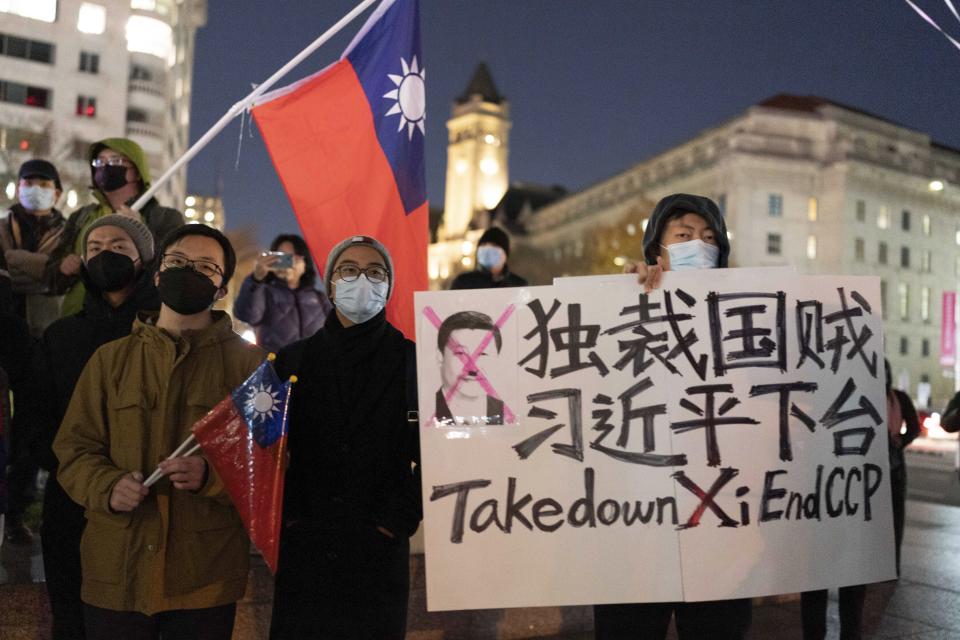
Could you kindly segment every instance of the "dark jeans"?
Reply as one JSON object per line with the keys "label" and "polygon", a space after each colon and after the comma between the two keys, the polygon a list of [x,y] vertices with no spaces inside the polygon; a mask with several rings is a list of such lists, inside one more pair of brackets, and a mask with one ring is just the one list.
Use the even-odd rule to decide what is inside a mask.
{"label": "dark jeans", "polygon": [[23,515],[27,508],[35,500],[36,490],[36,480],[39,466],[27,434],[23,432],[27,426],[22,421],[15,423],[15,429],[11,429],[10,435],[9,468],[7,476],[8,506],[6,516],[6,528],[21,524]]}
{"label": "dark jeans", "polygon": [[217,607],[200,609],[167,611],[149,616],[138,612],[108,610],[84,604],[87,637],[92,640],[231,640],[236,609],[236,603]]}
{"label": "dark jeans", "polygon": [[[862,632],[862,626],[863,608],[866,590],[866,584],[839,588],[840,640],[860,640]],[[826,613],[828,601],[828,590],[819,590],[801,593],[801,609],[803,633],[804,640],[822,640],[826,635]]]}
{"label": "dark jeans", "polygon": [[387,538],[372,525],[356,529],[326,532],[295,524],[283,531],[278,571],[276,578],[270,640],[298,640],[310,638],[329,640],[404,640],[409,589],[409,544],[407,539],[398,540]]}
{"label": "dark jeans", "polygon": [[83,605],[80,597],[82,580],[80,556],[80,542],[85,525],[84,510],[69,498],[60,485],[53,469],[47,482],[44,495],[41,538],[46,586],[52,614],[52,640],[80,640],[85,639]]}
{"label": "dark jeans", "polygon": [[893,513],[895,536],[895,546],[897,575],[899,578],[900,572],[901,545],[903,539],[905,519],[905,510],[907,479],[907,472],[906,465],[902,462],[896,466],[891,466],[891,485]]}
{"label": "dark jeans", "polygon": [[671,616],[675,615],[678,637],[682,640],[740,640],[746,636],[752,620],[752,603],[750,599],[729,600],[685,603],[614,604],[594,606],[594,627],[596,640],[658,640],[666,637]]}

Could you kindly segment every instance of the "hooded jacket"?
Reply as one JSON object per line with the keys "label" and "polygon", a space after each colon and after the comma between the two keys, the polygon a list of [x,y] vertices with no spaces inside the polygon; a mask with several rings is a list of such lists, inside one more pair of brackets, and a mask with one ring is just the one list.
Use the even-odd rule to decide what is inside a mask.
{"label": "hooded jacket", "polygon": [[643,253],[646,264],[655,265],[660,254],[660,245],[662,234],[671,216],[676,213],[686,213],[690,212],[700,215],[715,232],[719,249],[718,268],[727,268],[730,246],[723,216],[715,202],[706,197],[681,193],[664,197],[659,201],[649,219],[643,238]]}
{"label": "hooded jacket", "polygon": [[[67,220],[60,243],[46,264],[45,278],[53,293],[65,294],[61,312],[64,317],[80,311],[83,305],[84,287],[78,276],[64,276],[60,271],[60,265],[65,257],[72,254],[82,256],[84,248],[82,244],[86,230],[97,219],[114,212],[106,196],[96,186],[92,186],[93,194],[97,201],[74,212]],[[134,163],[141,177],[141,193],[149,189],[151,182],[149,164],[142,149],[133,141],[123,138],[107,138],[91,145],[88,154],[88,164],[92,162],[104,148],[109,148],[127,157]],[[151,231],[157,247],[168,233],[184,224],[184,218],[178,210],[162,206],[152,197],[140,210],[141,220]],[[93,181],[95,171],[91,164],[91,184],[96,185]]]}
{"label": "hooded jacket", "polygon": [[231,318],[223,312],[214,312],[214,323],[205,329],[175,337],[156,326],[152,318],[140,316],[127,337],[106,344],[95,352],[81,374],[53,447],[59,461],[58,480],[67,494],[84,508],[87,521],[80,548],[83,580],[81,596],[86,604],[116,611],[136,611],[149,615],[168,610],[215,607],[236,602],[245,592],[249,558],[249,540],[221,480],[209,466],[207,482],[196,492],[177,490],[165,477],[152,487],[143,502],[131,512],[115,513],[109,507],[110,492],[122,476],[137,469],[146,476],[188,436],[192,425],[242,383],[263,359],[263,352],[233,332]]}
{"label": "hooded jacket", "polygon": [[232,309],[236,318],[255,327],[258,344],[267,350],[275,353],[294,342],[311,336],[322,327],[333,306],[327,296],[321,291],[309,285],[291,289],[281,280],[269,274],[264,281],[258,281],[251,275],[244,279]]}

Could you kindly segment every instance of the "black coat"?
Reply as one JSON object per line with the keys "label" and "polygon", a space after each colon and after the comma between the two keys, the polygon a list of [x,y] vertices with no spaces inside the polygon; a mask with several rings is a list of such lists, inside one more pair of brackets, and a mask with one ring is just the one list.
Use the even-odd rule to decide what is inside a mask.
{"label": "black coat", "polygon": [[[289,409],[288,438],[290,462],[285,476],[284,517],[270,637],[274,640],[329,637],[358,639],[399,640],[404,637],[409,585],[409,549],[407,538],[415,532],[422,517],[419,468],[418,420],[408,420],[408,403],[416,399],[414,345],[386,321],[382,311],[374,319],[345,329],[334,312],[315,335],[281,350],[274,365],[281,377],[297,375]],[[382,533],[378,528],[392,532],[392,538]]]}
{"label": "black coat", "polygon": [[451,285],[450,289],[473,289],[519,287],[523,287],[528,285],[527,280],[509,271],[506,264],[499,280],[495,280],[491,272],[482,268],[473,271],[462,273],[456,277]]}
{"label": "black coat", "polygon": [[97,349],[108,342],[127,336],[139,311],[154,311],[160,308],[159,296],[152,282],[153,270],[147,269],[140,273],[131,294],[120,307],[113,308],[89,282],[85,282],[86,286],[83,309],[77,313],[60,319],[49,326],[44,333],[39,364],[42,368],[40,375],[45,382],[43,389],[44,410],[38,433],[38,455],[41,466],[49,471],[57,468],[57,460],[52,451],[52,443],[70,401],[75,386],[87,362]]}

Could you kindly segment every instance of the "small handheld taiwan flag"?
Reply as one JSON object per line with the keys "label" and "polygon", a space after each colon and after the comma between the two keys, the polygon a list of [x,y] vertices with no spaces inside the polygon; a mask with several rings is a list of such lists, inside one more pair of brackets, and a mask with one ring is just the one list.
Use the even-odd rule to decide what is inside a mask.
{"label": "small handheld taiwan flag", "polygon": [[277,569],[283,500],[287,429],[287,410],[293,379],[282,383],[272,367],[272,354],[242,384],[191,428],[207,459],[223,482],[242,520],[251,540],[261,553],[273,574]]}

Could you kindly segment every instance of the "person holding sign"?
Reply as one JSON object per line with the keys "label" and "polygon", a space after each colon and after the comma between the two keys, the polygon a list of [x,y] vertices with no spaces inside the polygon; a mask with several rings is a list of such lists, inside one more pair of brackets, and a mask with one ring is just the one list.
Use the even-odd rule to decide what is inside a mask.
{"label": "person holding sign", "polygon": [[[693,269],[724,268],[728,266],[730,247],[723,217],[716,203],[706,197],[681,193],[664,197],[656,206],[649,219],[643,239],[643,262],[628,265],[624,271],[637,274],[639,283],[649,292],[660,287],[662,272]],[[671,617],[675,617],[679,640],[734,640],[746,637],[752,618],[752,601],[746,598],[719,601],[618,604],[594,605],[595,636],[598,640],[657,639],[666,637]]]}
{"label": "person holding sign", "polygon": [[298,376],[298,388],[291,398],[288,443],[291,460],[286,475],[282,532],[270,635],[271,640],[311,638],[375,638],[379,640],[402,640],[405,634],[409,584],[409,538],[416,530],[422,517],[414,344],[386,320],[385,306],[392,292],[396,276],[390,253],[378,240],[365,236],[350,236],[334,247],[327,258],[324,281],[335,308],[317,333],[280,351],[275,366],[280,377]]}

